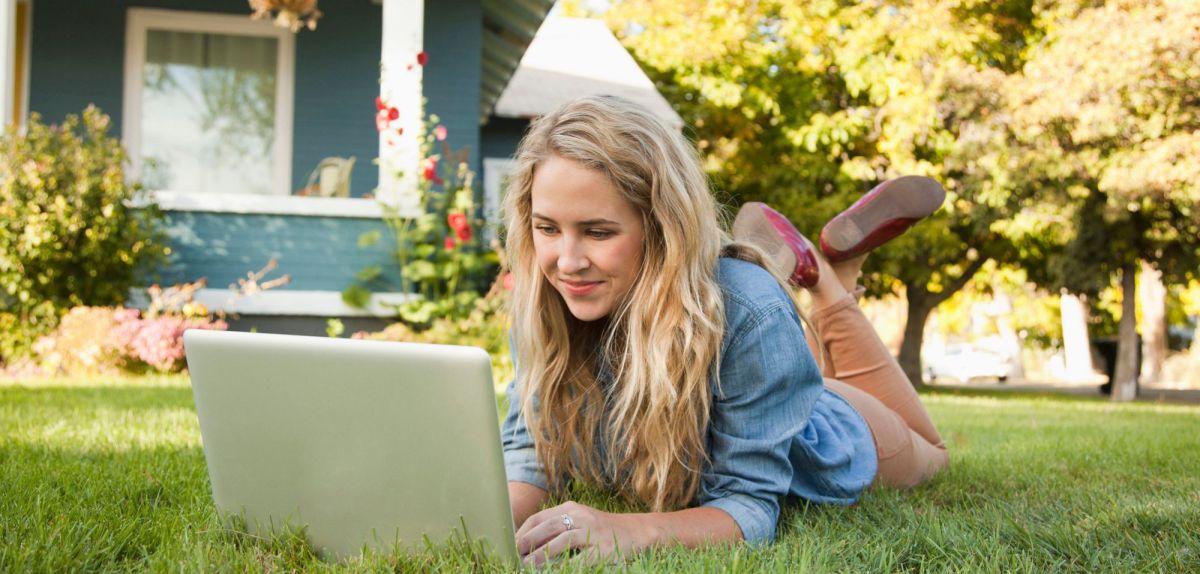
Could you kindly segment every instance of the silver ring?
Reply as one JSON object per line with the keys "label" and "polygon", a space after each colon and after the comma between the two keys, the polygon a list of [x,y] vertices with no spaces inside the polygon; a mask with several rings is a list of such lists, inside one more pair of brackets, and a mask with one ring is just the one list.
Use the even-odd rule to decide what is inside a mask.
{"label": "silver ring", "polygon": [[575,526],[573,519],[569,515],[565,513],[561,515],[561,521],[565,528],[565,530],[572,530]]}

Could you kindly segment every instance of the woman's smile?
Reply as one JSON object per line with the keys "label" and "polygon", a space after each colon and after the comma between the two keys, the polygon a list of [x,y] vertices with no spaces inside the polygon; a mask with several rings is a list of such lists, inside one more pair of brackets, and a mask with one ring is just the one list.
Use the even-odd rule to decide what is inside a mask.
{"label": "woman's smile", "polygon": [[579,281],[560,279],[559,282],[562,289],[566,294],[578,297],[582,297],[590,294],[603,283],[599,281]]}

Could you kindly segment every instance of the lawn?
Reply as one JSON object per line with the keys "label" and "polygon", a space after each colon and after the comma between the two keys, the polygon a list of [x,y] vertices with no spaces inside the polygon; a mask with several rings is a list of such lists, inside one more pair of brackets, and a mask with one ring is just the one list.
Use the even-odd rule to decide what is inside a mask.
{"label": "lawn", "polygon": [[[931,392],[924,398],[952,448],[952,467],[931,483],[909,493],[872,490],[853,508],[789,505],[777,544],[766,547],[716,547],[700,551],[669,550],[639,557],[625,567],[632,571],[896,571],[1089,572],[1200,571],[1200,407],[1147,404],[1113,405],[1105,401],[1035,396]],[[191,393],[185,377],[0,382],[0,571],[365,571],[494,570],[495,564],[472,564],[469,553],[448,551],[412,558],[373,554],[344,566],[321,563],[297,536],[263,540],[222,527],[211,500]],[[584,494],[584,500],[615,508],[615,502]]]}

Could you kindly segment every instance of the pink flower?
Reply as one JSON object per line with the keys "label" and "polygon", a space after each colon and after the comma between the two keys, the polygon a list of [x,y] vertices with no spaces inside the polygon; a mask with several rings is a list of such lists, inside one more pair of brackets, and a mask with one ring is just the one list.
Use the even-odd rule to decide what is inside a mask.
{"label": "pink flower", "polygon": [[455,247],[455,242],[453,236],[447,236],[444,240],[444,247],[446,251],[452,251]]}
{"label": "pink flower", "polygon": [[388,107],[384,101],[381,96],[377,96],[375,100],[377,111],[383,110]]}
{"label": "pink flower", "polygon": [[447,128],[443,125],[440,124],[434,128],[433,132],[436,140],[440,141],[444,141],[447,137]]}
{"label": "pink flower", "polygon": [[375,119],[376,123],[377,131],[382,132],[388,129],[390,122],[386,110],[380,110],[377,114]]}

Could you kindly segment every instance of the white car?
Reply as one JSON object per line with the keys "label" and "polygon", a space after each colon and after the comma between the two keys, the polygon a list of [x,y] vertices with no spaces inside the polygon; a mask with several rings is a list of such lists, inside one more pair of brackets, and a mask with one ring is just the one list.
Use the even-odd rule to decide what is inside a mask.
{"label": "white car", "polygon": [[930,382],[940,379],[953,379],[964,383],[976,380],[989,379],[1004,383],[1015,370],[1010,358],[996,352],[967,344],[951,344],[941,355],[928,355],[923,358],[925,377]]}

